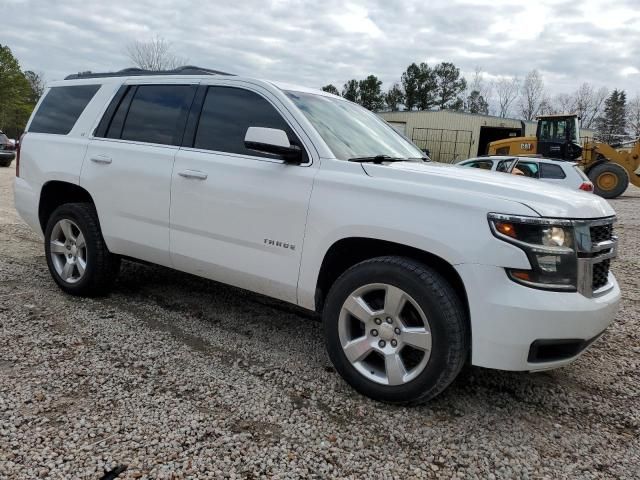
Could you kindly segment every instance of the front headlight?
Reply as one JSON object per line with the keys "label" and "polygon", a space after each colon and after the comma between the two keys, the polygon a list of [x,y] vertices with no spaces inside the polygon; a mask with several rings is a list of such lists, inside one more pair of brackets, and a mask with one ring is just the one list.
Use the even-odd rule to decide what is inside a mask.
{"label": "front headlight", "polygon": [[531,265],[531,270],[511,269],[506,269],[509,276],[512,280],[531,287],[551,290],[576,291],[577,283],[577,258],[575,246],[574,229],[572,222],[568,220],[506,215],[490,213],[488,217],[490,226],[493,233],[497,238],[517,246],[525,252]]}

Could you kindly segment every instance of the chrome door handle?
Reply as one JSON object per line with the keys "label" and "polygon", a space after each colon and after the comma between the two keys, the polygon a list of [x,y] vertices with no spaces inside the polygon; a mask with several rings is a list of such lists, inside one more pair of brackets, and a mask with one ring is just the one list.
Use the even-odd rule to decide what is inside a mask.
{"label": "chrome door handle", "polygon": [[94,156],[90,158],[91,161],[95,163],[104,164],[110,164],[112,163],[112,159],[110,157],[102,155],[97,155],[99,156]]}
{"label": "chrome door handle", "polygon": [[200,171],[192,170],[186,170],[178,173],[181,177],[188,178],[204,180],[209,176],[205,173]]}

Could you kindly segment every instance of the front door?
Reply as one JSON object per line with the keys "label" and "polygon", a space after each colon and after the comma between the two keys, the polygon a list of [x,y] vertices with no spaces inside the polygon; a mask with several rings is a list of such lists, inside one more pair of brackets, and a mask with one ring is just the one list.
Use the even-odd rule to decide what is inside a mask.
{"label": "front door", "polygon": [[298,276],[306,223],[308,205],[317,164],[306,153],[303,165],[285,164],[281,158],[247,149],[243,141],[250,126],[283,129],[292,143],[304,146],[285,118],[285,109],[266,92],[226,86],[210,86],[206,92],[197,128],[191,146],[181,148],[176,157],[171,183],[170,238],[172,261],[176,268],[295,303]]}

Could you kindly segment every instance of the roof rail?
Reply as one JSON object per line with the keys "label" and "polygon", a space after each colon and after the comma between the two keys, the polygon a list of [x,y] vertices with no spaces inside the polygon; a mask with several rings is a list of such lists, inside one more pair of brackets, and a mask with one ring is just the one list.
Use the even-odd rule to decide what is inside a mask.
{"label": "roof rail", "polygon": [[98,78],[112,77],[135,76],[168,75],[224,75],[233,76],[233,74],[225,72],[189,65],[170,70],[160,70],[162,71],[147,70],[133,67],[131,68],[126,68],[116,72],[95,73],[91,72],[82,72],[75,74],[71,74],[65,77],[65,80],[79,79]]}

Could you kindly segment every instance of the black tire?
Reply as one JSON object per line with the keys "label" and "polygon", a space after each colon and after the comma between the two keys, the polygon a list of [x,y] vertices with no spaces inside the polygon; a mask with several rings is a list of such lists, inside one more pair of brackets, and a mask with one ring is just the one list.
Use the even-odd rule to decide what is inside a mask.
{"label": "black tire", "polygon": [[[48,220],[45,232],[45,254],[51,275],[60,288],[67,293],[78,296],[98,296],[107,294],[111,289],[120,269],[120,258],[109,251],[103,239],[99,224],[98,216],[94,206],[89,203],[71,203],[61,205],[52,214]],[[84,236],[86,244],[86,268],[81,278],[75,283],[70,283],[64,280],[55,268],[51,253],[51,237],[54,226],[62,219],[70,220],[75,223]]]}
{"label": "black tire", "polygon": [[594,193],[606,199],[613,199],[623,194],[626,190],[629,184],[629,177],[627,172],[621,165],[607,161],[594,166],[588,173],[588,176],[594,185]]}
{"label": "black tire", "polygon": [[[448,387],[459,373],[468,357],[470,345],[470,334],[468,321],[462,302],[449,283],[434,269],[408,258],[392,256],[386,256],[367,260],[352,267],[339,277],[328,294],[323,313],[324,332],[327,351],[336,369],[351,386],[364,395],[376,400],[400,404],[419,404],[434,398]],[[402,289],[414,299],[427,316],[431,331],[432,341],[431,356],[421,373],[412,380],[400,385],[383,385],[366,378],[348,360],[341,345],[338,329],[340,312],[347,297],[360,287],[373,283],[384,283]]]}
{"label": "black tire", "polygon": [[13,160],[12,159],[10,160],[0,160],[0,167],[10,167],[11,164]]}

